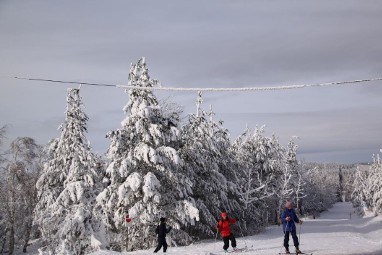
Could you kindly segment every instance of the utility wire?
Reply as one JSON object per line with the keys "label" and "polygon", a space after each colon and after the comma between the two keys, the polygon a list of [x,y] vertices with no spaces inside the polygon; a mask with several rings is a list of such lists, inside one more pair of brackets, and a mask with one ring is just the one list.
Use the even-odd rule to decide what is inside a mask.
{"label": "utility wire", "polygon": [[215,88],[211,87],[203,88],[191,88],[169,87],[141,87],[126,85],[95,83],[73,81],[68,81],[48,79],[36,78],[31,78],[15,76],[7,76],[7,78],[32,81],[38,81],[55,83],[72,84],[91,86],[100,86],[121,88],[125,89],[148,90],[176,91],[195,91],[214,92],[245,91],[254,91],[277,90],[300,89],[304,88],[313,87],[323,87],[327,86],[348,85],[371,82],[376,81],[382,81],[382,78],[374,78],[354,80],[343,81],[329,82],[327,83],[309,84],[281,85],[282,86],[262,86],[250,87],[228,88],[217,87]]}
{"label": "utility wire", "polygon": [[55,83],[72,84],[82,85],[91,86],[100,86],[113,87],[117,87],[117,85],[113,84],[92,83],[85,82],[71,81],[67,81],[48,79],[34,78],[30,78],[14,76],[4,76],[7,78],[23,80],[34,81],[38,81]]}

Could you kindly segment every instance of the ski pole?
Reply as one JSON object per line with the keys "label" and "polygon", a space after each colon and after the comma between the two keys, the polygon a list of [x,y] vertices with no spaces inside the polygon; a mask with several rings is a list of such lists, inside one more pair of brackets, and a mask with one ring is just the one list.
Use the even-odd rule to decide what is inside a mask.
{"label": "ski pole", "polygon": [[[285,237],[287,230],[288,232],[289,226],[289,222],[290,224],[289,220],[286,224],[284,231],[283,230],[284,236],[283,235],[284,239],[285,241]],[[281,247],[280,252],[281,254],[281,252],[284,247],[284,242]],[[289,236],[289,233],[288,234]]]}
{"label": "ski pole", "polygon": [[215,243],[217,241],[219,229],[217,228],[215,239]]}
{"label": "ski pole", "polygon": [[238,222],[238,225],[240,230],[245,244],[245,248],[247,248],[247,244],[242,230],[240,222]]}
{"label": "ski pole", "polygon": [[300,222],[299,235],[299,242],[301,245],[301,240],[300,236],[301,232],[301,226],[302,224]]}

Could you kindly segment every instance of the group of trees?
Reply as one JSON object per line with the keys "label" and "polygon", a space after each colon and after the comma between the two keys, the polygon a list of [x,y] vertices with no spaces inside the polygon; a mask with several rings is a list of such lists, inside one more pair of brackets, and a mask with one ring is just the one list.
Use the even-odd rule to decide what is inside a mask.
{"label": "group of trees", "polygon": [[354,164],[344,165],[346,164],[326,163],[305,163],[300,165],[303,169],[302,177],[304,184],[304,197],[299,205],[299,209],[309,215],[316,216],[321,212],[326,210],[331,205],[336,202],[341,202],[350,201],[350,195],[353,190],[353,178],[356,167]]}
{"label": "group of trees", "polygon": [[[7,250],[9,254],[12,254],[16,243],[23,247],[23,251],[26,251],[29,240],[32,238],[33,229],[33,213],[37,200],[37,190],[35,185],[42,168],[43,152],[41,146],[37,145],[33,139],[28,137],[20,137],[11,142],[9,150],[0,154],[0,205],[0,252]],[[0,144],[4,139],[5,127],[0,129]]]}
{"label": "group of trees", "polygon": [[[202,106],[202,94],[198,96],[196,113],[189,115],[186,123],[181,123],[179,109],[157,99],[150,88],[157,85],[157,81],[150,78],[144,58],[131,66],[128,85],[147,89],[128,89],[129,100],[124,109],[126,116],[120,127],[107,133],[111,143],[105,156],[99,157],[93,153],[86,137],[88,116],[83,112],[79,89],[68,89],[65,121],[61,127],[61,136],[49,143],[44,151],[31,138],[20,138],[13,142],[6,162],[2,163],[4,175],[1,175],[0,200],[6,206],[0,208],[0,233],[8,243],[0,242],[12,254],[16,238],[27,244],[34,227],[42,242],[41,252],[48,254],[85,254],[100,247],[116,250],[129,250],[152,247],[155,241],[155,227],[161,217],[166,217],[174,230],[169,234],[173,245],[185,245],[199,239],[213,237],[217,221],[222,211],[226,211],[232,216],[240,219],[238,226],[242,234],[250,234],[259,231],[269,223],[278,223],[280,212],[286,199],[293,200],[301,213],[313,214],[326,209],[338,200],[339,175],[319,167],[301,164],[297,160],[297,147],[294,137],[283,147],[276,136],[266,136],[264,127],[259,127],[252,131],[248,128],[232,143],[228,132],[221,121],[216,121],[212,109],[205,111]],[[127,212],[132,220],[131,225],[125,226],[125,216]]]}
{"label": "group of trees", "polygon": [[375,215],[382,214],[382,191],[381,187],[382,173],[382,162],[379,154],[373,156],[373,163],[369,166],[359,166],[355,174],[354,183],[354,190],[352,194],[352,200],[355,207],[359,208],[359,211],[363,214],[371,212]]}

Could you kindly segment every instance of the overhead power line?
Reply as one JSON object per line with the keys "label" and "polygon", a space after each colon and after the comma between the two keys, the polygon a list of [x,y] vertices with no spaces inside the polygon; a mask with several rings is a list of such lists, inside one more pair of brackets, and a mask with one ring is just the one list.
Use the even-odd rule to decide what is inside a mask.
{"label": "overhead power line", "polygon": [[176,91],[197,91],[212,92],[247,91],[254,91],[277,90],[302,89],[302,88],[317,87],[335,86],[342,85],[351,85],[370,82],[377,81],[382,81],[382,78],[374,78],[353,80],[322,83],[312,84],[299,84],[291,85],[269,86],[242,87],[237,88],[211,87],[188,88],[174,87],[141,87],[125,85],[111,84],[97,83],[93,83],[77,81],[68,81],[48,79],[36,78],[31,78],[15,76],[8,76],[7,78],[32,81],[38,81],[55,83],[72,84],[91,86],[96,86],[113,87],[126,89],[149,90]]}
{"label": "overhead power line", "polygon": [[117,87],[117,85],[113,84],[92,83],[85,82],[71,81],[66,81],[49,79],[35,78],[31,78],[15,76],[5,76],[3,77],[14,79],[24,80],[33,81],[38,81],[55,83],[72,84],[82,85],[91,86],[100,86],[113,87]]}

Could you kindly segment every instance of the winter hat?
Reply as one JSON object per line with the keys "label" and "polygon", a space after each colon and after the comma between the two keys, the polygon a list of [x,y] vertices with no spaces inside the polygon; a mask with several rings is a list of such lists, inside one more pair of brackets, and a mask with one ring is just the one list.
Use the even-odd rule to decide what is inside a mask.
{"label": "winter hat", "polygon": [[166,220],[166,218],[162,217],[160,219],[161,222],[165,222]]}
{"label": "winter hat", "polygon": [[226,212],[222,212],[221,215],[221,217],[227,217],[227,213]]}

